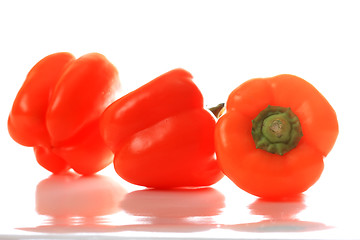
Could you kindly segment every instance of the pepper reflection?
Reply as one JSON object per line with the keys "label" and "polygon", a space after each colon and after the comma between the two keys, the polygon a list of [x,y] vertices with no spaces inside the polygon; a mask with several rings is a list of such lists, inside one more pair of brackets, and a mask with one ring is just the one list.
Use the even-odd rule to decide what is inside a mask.
{"label": "pepper reflection", "polygon": [[104,231],[104,220],[103,216],[107,215],[114,214],[120,211],[119,203],[126,194],[125,190],[120,184],[108,177],[98,175],[82,176],[70,172],[62,175],[52,175],[38,184],[36,190],[36,210],[38,214],[50,217],[45,221],[43,225],[33,228],[21,229],[23,230],[45,232],[51,232],[96,231]]}
{"label": "pepper reflection", "polygon": [[270,201],[260,198],[259,198],[251,204],[249,205],[250,213],[256,215],[263,216],[265,219],[259,222],[242,224],[229,225],[225,225],[224,228],[240,231],[253,232],[298,232],[315,231],[329,229],[330,227],[322,223],[305,221],[302,221],[297,218],[297,214],[306,208],[304,201],[304,196],[301,194],[297,196],[283,201]]}
{"label": "pepper reflection", "polygon": [[135,217],[139,221],[132,225],[118,226],[117,231],[141,231],[164,232],[187,232],[204,231],[217,227],[213,217],[220,214],[225,206],[224,197],[220,192],[210,187],[205,188],[193,189],[161,190],[151,189],[140,190],[132,192],[126,195],[120,206],[126,213]]}

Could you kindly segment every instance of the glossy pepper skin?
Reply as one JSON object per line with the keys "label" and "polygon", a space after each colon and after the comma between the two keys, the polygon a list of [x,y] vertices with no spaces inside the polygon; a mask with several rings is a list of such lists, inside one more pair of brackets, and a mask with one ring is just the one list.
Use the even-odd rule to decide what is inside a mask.
{"label": "glossy pepper skin", "polygon": [[193,81],[190,73],[182,69],[175,69],[160,76],[132,92],[124,96],[113,103],[105,110],[101,118],[100,127],[102,135],[109,146],[115,154],[114,167],[119,176],[131,183],[152,188],[160,188],[165,189],[183,187],[194,187],[211,185],[221,179],[223,175],[215,158],[214,139],[215,117],[208,111],[203,108],[203,96]]}
{"label": "glossy pepper skin", "polygon": [[[304,192],[318,180],[324,168],[323,158],[330,152],[336,140],[338,133],[338,123],[335,111],[324,97],[311,84],[296,76],[284,74],[273,77],[252,79],[243,83],[229,95],[226,105],[226,112],[218,121],[215,132],[216,152],[222,170],[238,187],[256,196],[272,199],[281,199]],[[295,147],[285,152],[275,153],[270,151],[277,151],[268,146],[269,152],[261,148],[262,142],[256,145],[253,135],[253,121],[263,110],[267,109],[269,105],[291,110],[297,117],[301,126],[300,139]],[[273,130],[279,130],[273,126]]]}
{"label": "glossy pepper skin", "polygon": [[33,147],[38,163],[46,169],[54,173],[60,173],[72,168],[77,172],[84,175],[92,174],[102,169],[111,163],[113,155],[101,137],[98,125],[100,116],[105,108],[115,99],[115,95],[119,89],[120,85],[116,68],[102,55],[98,53],[87,54],[77,59],[71,53],[59,52],[48,56],[39,61],[29,72],[14,101],[8,120],[8,129],[12,138],[21,145]]}

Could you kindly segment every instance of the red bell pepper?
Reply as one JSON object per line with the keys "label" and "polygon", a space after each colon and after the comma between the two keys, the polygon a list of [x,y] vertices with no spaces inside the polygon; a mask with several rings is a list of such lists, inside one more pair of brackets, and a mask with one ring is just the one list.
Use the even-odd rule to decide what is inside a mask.
{"label": "red bell pepper", "polygon": [[76,59],[69,53],[62,52],[49,55],[37,63],[31,70],[16,97],[11,110],[8,121],[8,129],[11,137],[21,145],[34,147],[36,158],[40,165],[54,173],[64,172],[71,168],[81,174],[92,174],[104,168],[112,162],[113,155],[102,139],[98,126],[99,118],[103,111],[113,100],[120,86],[117,69],[102,55],[97,53],[91,53]]}
{"label": "red bell pepper", "polygon": [[214,152],[214,132],[216,120],[213,114],[203,108],[203,96],[193,81],[190,73],[182,69],[175,69],[160,76],[134,91],[124,96],[113,103],[104,111],[100,123],[100,129],[105,141],[115,154],[114,167],[119,176],[131,183],[148,187],[159,188],[193,187],[210,185],[221,179],[223,175],[217,163]]}

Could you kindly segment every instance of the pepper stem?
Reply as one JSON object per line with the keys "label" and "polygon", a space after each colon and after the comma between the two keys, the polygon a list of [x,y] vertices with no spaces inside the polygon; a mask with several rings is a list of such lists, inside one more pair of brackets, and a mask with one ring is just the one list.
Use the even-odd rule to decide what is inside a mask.
{"label": "pepper stem", "polygon": [[215,118],[219,118],[222,115],[224,111],[224,108],[225,104],[223,103],[221,103],[216,106],[209,108],[209,110],[217,117]]}
{"label": "pepper stem", "polygon": [[282,155],[295,148],[303,135],[299,119],[291,110],[290,108],[286,108],[277,106],[270,106],[270,104],[267,108],[260,112],[256,118],[252,122],[252,135],[257,148],[267,151],[267,152]]}

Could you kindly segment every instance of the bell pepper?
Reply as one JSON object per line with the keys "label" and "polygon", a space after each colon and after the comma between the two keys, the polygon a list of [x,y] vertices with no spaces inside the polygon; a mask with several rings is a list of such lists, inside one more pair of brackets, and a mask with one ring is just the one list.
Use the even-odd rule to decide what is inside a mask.
{"label": "bell pepper", "polygon": [[296,76],[286,74],[273,77],[252,79],[243,83],[229,95],[226,105],[226,112],[218,121],[215,131],[216,153],[222,170],[238,187],[256,196],[272,199],[281,199],[304,192],[318,180],[324,168],[323,158],[330,152],[338,135],[338,123],[335,111],[324,97],[316,88],[306,81]]}
{"label": "bell pepper", "polygon": [[216,182],[223,176],[215,157],[214,140],[214,132],[216,120],[214,115],[203,107],[203,96],[192,80],[192,74],[182,69],[175,69],[162,75],[115,101],[105,110],[101,118],[100,125],[101,133],[105,141],[115,154],[114,161],[114,167],[118,175],[128,182],[146,187],[167,189],[168,188],[208,186]]}
{"label": "bell pepper", "polygon": [[92,174],[104,168],[112,162],[113,155],[111,150],[106,145],[102,138],[98,127],[100,116],[105,108],[115,99],[115,95],[119,89],[120,85],[116,68],[102,55],[98,53],[87,54],[77,59],[71,53],[59,52],[48,56],[39,61],[29,72],[14,101],[8,120],[8,129],[11,137],[18,143],[25,146],[33,147],[38,163],[46,169],[56,174],[67,171],[71,168],[77,172],[85,175]]}

